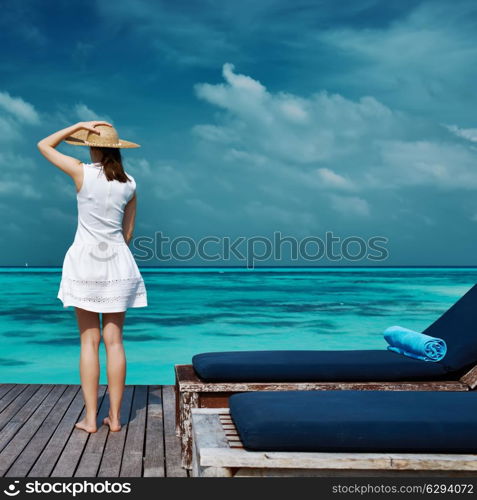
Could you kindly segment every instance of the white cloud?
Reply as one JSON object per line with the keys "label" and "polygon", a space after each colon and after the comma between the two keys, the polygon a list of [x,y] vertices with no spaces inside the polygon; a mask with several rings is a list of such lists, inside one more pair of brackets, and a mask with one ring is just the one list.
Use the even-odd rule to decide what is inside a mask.
{"label": "white cloud", "polygon": [[224,129],[224,128],[214,125],[206,124],[204,125],[196,125],[192,128],[192,132],[200,138],[204,139],[208,141],[222,143],[231,143],[239,141],[239,136],[233,131]]}
{"label": "white cloud", "polygon": [[177,168],[167,164],[156,164],[152,165],[146,158],[140,158],[130,161],[132,167],[125,169],[132,174],[140,184],[147,187],[147,191],[153,192],[155,197],[161,200],[169,200],[184,194],[190,193],[192,189],[190,182],[186,174]]}
{"label": "white cloud", "polygon": [[[430,2],[420,2],[405,16],[400,16],[388,24],[380,24],[375,27],[332,27],[326,30],[313,32],[310,36],[309,46],[325,44],[336,57],[355,62],[347,67],[346,84],[348,88],[363,89],[371,85],[375,92],[387,97],[397,106],[414,111],[422,110],[428,114],[456,116],[457,109],[465,114],[469,99],[468,84],[477,78],[477,66],[471,62],[477,59],[477,46],[475,42],[475,5],[471,2]],[[344,75],[338,71],[331,75],[328,82],[339,85]]]}
{"label": "white cloud", "polygon": [[6,91],[0,91],[0,107],[18,120],[19,122],[34,125],[38,124],[40,121],[39,115],[32,104],[28,103],[20,97],[13,97]]}
{"label": "white cloud", "polygon": [[366,216],[370,216],[370,207],[367,201],[359,197],[351,196],[343,196],[334,194],[330,194],[330,198],[332,206],[336,211],[341,213],[347,216],[351,215]]}
{"label": "white cloud", "polygon": [[0,193],[4,196],[8,196],[18,201],[20,198],[31,199],[39,199],[43,197],[43,191],[38,187],[38,183],[35,178],[35,174],[36,166],[34,161],[30,158],[22,155],[7,151],[0,151],[0,168],[2,172],[0,179]]}
{"label": "white cloud", "polygon": [[202,200],[197,198],[191,198],[186,200],[186,204],[192,208],[192,209],[197,210],[209,216],[213,216],[217,214],[216,213],[213,207]]}
{"label": "white cloud", "polygon": [[83,103],[78,103],[74,105],[74,114],[78,117],[80,121],[92,121],[103,120],[108,122],[113,123],[112,119],[106,115],[101,115],[94,111],[85,104]]}
{"label": "white cloud", "polygon": [[461,144],[425,140],[409,141],[389,140],[380,143],[382,166],[378,169],[369,169],[369,175],[374,177],[378,187],[387,185],[391,187],[406,186],[432,186],[448,190],[458,189],[473,190],[477,189],[477,169],[475,165],[475,152]]}
{"label": "white cloud", "polygon": [[5,143],[9,143],[19,140],[22,136],[21,131],[15,119],[9,116],[0,116],[0,142]]}
{"label": "white cloud", "polygon": [[335,188],[345,190],[352,190],[356,188],[351,181],[342,176],[327,168],[320,168],[316,170],[316,172],[325,187]]}
{"label": "white cloud", "polygon": [[449,125],[445,127],[457,136],[468,140],[472,142],[477,142],[477,130],[476,128],[466,129],[457,127],[459,126],[453,125]]}
{"label": "white cloud", "polygon": [[226,62],[223,66],[223,73],[226,83],[214,84],[203,83],[194,85],[198,97],[227,111],[227,116],[222,120],[222,125],[212,124],[202,125],[194,130],[203,139],[231,144],[235,149],[264,155],[268,158],[298,164],[315,164],[334,159],[353,152],[360,138],[386,136],[404,119],[399,113],[395,113],[372,97],[366,96],[355,102],[336,94],[330,94],[324,91],[316,93],[307,99],[284,92],[272,93],[268,92],[264,85],[248,76],[234,73],[232,64]]}
{"label": "white cloud", "polygon": [[[353,100],[323,91],[304,97],[280,91],[271,93],[264,84],[247,75],[236,74],[232,64],[225,63],[222,72],[225,82],[216,84],[195,84],[197,96],[222,110],[212,123],[197,125],[192,131],[203,145],[200,150],[202,163],[209,164],[208,188],[219,188],[221,172],[226,168],[228,203],[244,203],[244,213],[251,214],[254,209],[263,220],[295,227],[297,222],[305,224],[310,220],[307,214],[319,211],[321,220],[333,221],[333,213],[339,213],[349,219],[383,217],[382,211],[371,209],[384,192],[393,191],[406,194],[401,190],[411,187],[452,191],[477,189],[477,171],[473,146],[461,142],[453,135],[444,136],[440,124],[391,109],[370,95]],[[461,135],[471,136],[471,129],[451,129]],[[427,214],[416,214],[420,221]]]}
{"label": "white cloud", "polygon": [[[206,142],[215,144],[214,155],[219,153],[223,159],[245,171],[256,169],[267,175],[267,183],[286,183],[288,190],[301,185],[301,189],[324,190],[370,191],[383,188],[396,189],[402,186],[430,186],[449,189],[475,189],[477,185],[477,170],[474,166],[476,153],[470,148],[451,139],[444,140],[439,132],[439,125],[391,109],[369,95],[353,101],[338,94],[318,92],[306,98],[283,92],[270,93],[262,83],[247,76],[234,73],[234,66],[227,62],[223,67],[224,84],[197,84],[195,88],[198,97],[226,110],[226,115],[218,115],[216,123],[202,125],[194,130],[198,137]],[[471,139],[475,130],[453,127],[453,132]],[[283,113],[283,102],[296,106],[292,120],[288,111]],[[366,209],[362,203],[357,212],[365,213]]]}

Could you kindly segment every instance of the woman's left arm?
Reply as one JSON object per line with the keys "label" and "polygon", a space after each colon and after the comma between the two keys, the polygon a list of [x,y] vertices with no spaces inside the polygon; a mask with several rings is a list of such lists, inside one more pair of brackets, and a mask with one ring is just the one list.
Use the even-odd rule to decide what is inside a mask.
{"label": "woman's left arm", "polygon": [[80,167],[81,161],[76,158],[63,154],[55,149],[58,144],[69,136],[81,129],[85,129],[98,134],[100,133],[94,128],[97,125],[106,125],[113,126],[109,123],[104,121],[92,121],[90,122],[79,122],[71,126],[58,131],[39,141],[37,146],[41,154],[54,165],[72,177],[77,185],[82,183],[82,170]]}
{"label": "woman's left arm", "polygon": [[125,206],[122,228],[123,226],[123,235],[126,242],[129,246],[129,243],[132,238],[134,230],[136,213],[137,201],[136,192],[133,196]]}

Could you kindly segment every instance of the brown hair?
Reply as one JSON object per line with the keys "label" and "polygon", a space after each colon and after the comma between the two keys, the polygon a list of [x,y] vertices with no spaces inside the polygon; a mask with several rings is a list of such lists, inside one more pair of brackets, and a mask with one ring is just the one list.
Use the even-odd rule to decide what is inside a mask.
{"label": "brown hair", "polygon": [[121,155],[120,148],[116,148],[91,146],[91,149],[98,150],[101,152],[102,156],[101,163],[103,167],[103,171],[108,181],[116,180],[120,182],[126,182],[131,181],[125,172],[122,163],[122,159]]}

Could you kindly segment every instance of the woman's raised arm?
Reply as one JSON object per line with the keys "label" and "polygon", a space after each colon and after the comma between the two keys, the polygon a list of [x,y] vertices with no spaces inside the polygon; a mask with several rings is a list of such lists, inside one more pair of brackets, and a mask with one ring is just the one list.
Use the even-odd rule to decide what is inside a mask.
{"label": "woman's raised arm", "polygon": [[89,122],[79,122],[71,126],[58,131],[46,137],[38,142],[37,146],[41,154],[54,165],[69,175],[74,180],[78,190],[81,186],[82,182],[82,169],[80,168],[81,160],[64,154],[55,149],[60,142],[69,136],[81,129],[85,129],[98,134],[100,133],[94,128],[97,125],[104,125],[113,126],[109,123],[104,121],[91,121]]}

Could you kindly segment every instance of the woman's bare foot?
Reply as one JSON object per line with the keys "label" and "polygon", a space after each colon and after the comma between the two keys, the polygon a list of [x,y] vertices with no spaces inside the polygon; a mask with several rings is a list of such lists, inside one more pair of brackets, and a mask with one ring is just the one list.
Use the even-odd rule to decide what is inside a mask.
{"label": "woman's bare foot", "polygon": [[119,419],[108,416],[103,419],[103,423],[107,425],[109,425],[111,431],[113,432],[117,432],[121,429],[121,425]]}
{"label": "woman's bare foot", "polygon": [[89,433],[93,433],[97,432],[97,429],[96,422],[93,423],[87,422],[86,418],[85,418],[75,424],[75,427],[79,429],[83,430]]}

